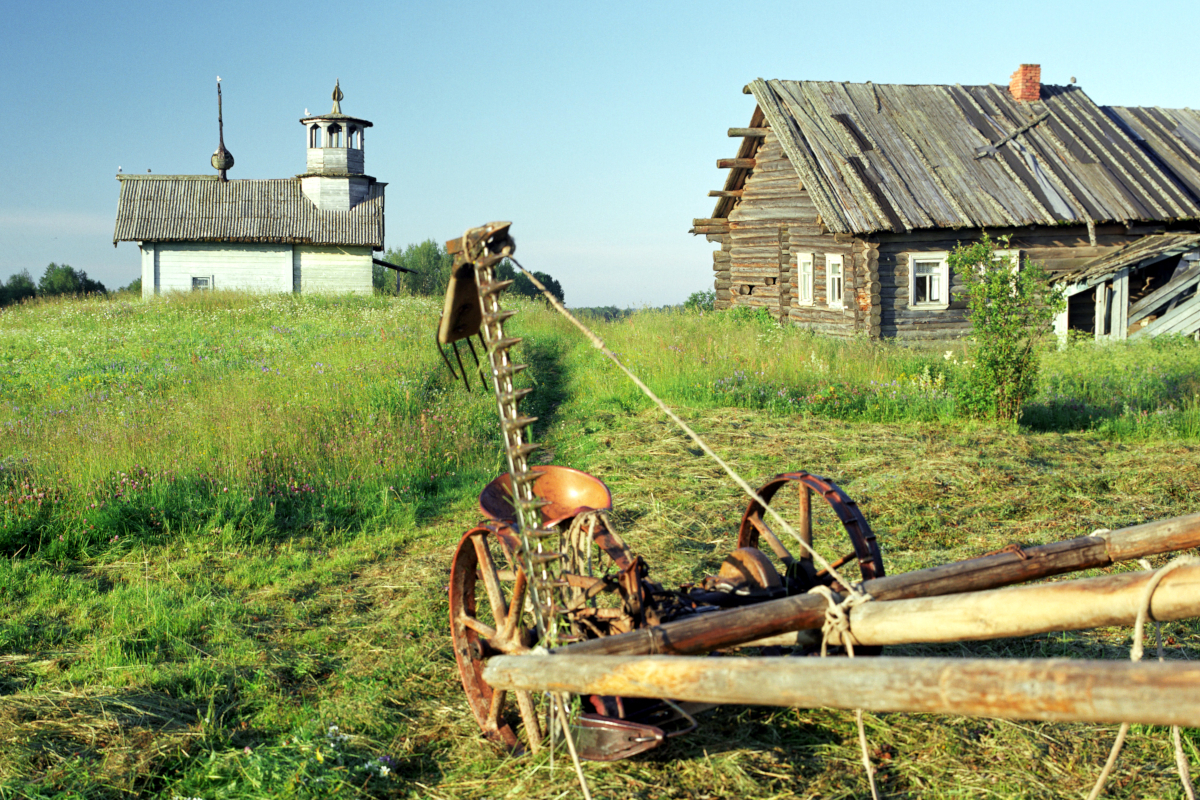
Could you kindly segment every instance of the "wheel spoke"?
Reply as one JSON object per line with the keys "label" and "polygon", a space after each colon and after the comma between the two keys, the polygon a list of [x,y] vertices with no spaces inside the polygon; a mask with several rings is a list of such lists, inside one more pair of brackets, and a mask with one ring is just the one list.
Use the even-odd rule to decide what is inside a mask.
{"label": "wheel spoke", "polygon": [[796,560],[757,512],[750,515],[749,520],[753,526],[757,529],[762,537],[765,538],[769,546],[776,555],[786,565],[790,565]]}
{"label": "wheel spoke", "polygon": [[504,619],[508,612],[508,606],[505,600],[499,577],[483,533],[472,537],[473,544],[478,558],[478,570],[483,579],[492,609],[492,618],[498,621]]}
{"label": "wheel spoke", "polygon": [[466,627],[474,631],[490,642],[499,639],[497,631],[491,627],[466,614],[461,614],[459,617],[460,622]]}
{"label": "wheel spoke", "polygon": [[495,689],[493,692],[489,708],[485,727],[494,730],[498,728],[503,707],[507,694],[506,690]]}
{"label": "wheel spoke", "polygon": [[518,570],[512,590],[512,598],[507,615],[501,625],[501,634],[508,639],[514,638],[524,603],[527,580],[524,570]]}
{"label": "wheel spoke", "polygon": [[518,705],[524,728],[526,732],[531,751],[536,754],[541,749],[542,735],[540,725],[530,691],[516,691]]}

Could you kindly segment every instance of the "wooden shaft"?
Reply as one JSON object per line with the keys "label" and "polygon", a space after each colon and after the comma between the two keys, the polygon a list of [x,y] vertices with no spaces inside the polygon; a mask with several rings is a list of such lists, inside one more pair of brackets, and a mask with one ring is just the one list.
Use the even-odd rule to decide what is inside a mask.
{"label": "wooden shaft", "polygon": [[[864,582],[861,588],[877,600],[895,600],[991,589],[1054,575],[1110,565],[1117,561],[1200,546],[1200,513],[1111,532],[1028,548],[1019,553],[1003,552],[955,563]],[[686,654],[707,652],[797,630],[820,628],[824,619],[825,599],[807,593],[741,608],[707,613],[626,633],[572,644],[554,651],[575,654]]]}
{"label": "wooden shaft", "polygon": [[[1155,571],[1143,571],[1071,581],[1039,584],[936,597],[870,602],[851,609],[850,624],[854,642],[873,645],[981,640],[1111,626],[1133,626],[1146,588]],[[1165,575],[1153,594],[1149,619],[1167,621],[1200,616],[1200,566],[1182,566]],[[841,637],[835,634],[828,639],[831,644],[841,644]]]}
{"label": "wooden shaft", "polygon": [[483,678],[494,688],[630,697],[671,698],[678,701],[815,708],[826,707],[887,712],[933,713],[1017,719],[1161,725],[1200,726],[1200,662],[1159,662],[919,658],[695,658],[672,656],[520,656],[497,656],[488,661]]}

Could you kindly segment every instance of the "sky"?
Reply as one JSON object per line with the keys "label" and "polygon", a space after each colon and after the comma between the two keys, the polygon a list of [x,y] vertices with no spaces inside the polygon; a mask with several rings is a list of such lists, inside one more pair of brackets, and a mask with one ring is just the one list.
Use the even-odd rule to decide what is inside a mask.
{"label": "sky", "polygon": [[69,264],[112,288],[129,284],[140,272],[136,243],[112,244],[120,166],[125,173],[212,174],[209,159],[217,144],[215,79],[222,76],[226,146],[237,159],[229,178],[285,178],[305,171],[304,111],[327,112],[335,79],[344,91],[343,112],[373,121],[365,140],[366,172],[386,183],[386,248],[449,238],[492,220],[510,220],[521,263],[559,279],[569,305],[634,307],[673,304],[711,285],[711,243],[688,233],[693,217],[709,217],[726,173],[714,162],[737,153],[726,129],[748,125],[755,103],[741,88],[753,78],[894,83],[1006,84],[1019,63],[1041,63],[1043,84],[1065,84],[1072,78],[1099,104],[1186,107],[1200,106],[1200,72],[1194,65],[1194,33],[1200,26],[1200,2],[1052,2],[753,2],[372,2],[17,2],[6,0],[0,37],[7,134],[0,179],[0,279],[26,268],[37,280],[50,262]]}

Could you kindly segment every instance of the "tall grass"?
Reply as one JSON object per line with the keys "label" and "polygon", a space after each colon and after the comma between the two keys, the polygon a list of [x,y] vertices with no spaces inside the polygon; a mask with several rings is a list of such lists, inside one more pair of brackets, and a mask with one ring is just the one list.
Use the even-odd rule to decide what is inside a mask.
{"label": "tall grass", "polygon": [[[612,322],[593,317],[587,321],[619,356],[658,393],[675,403],[704,408],[736,407],[860,422],[941,422],[966,418],[955,402],[955,387],[971,354],[971,343],[959,340],[936,350],[903,347],[891,342],[823,337],[750,314],[642,311]],[[1094,431],[1115,437],[1200,439],[1200,345],[1185,336],[1134,342],[1077,344],[1065,350],[1048,349],[1043,352],[1038,395],[1024,410],[1020,424],[1038,431]],[[628,409],[644,408],[647,402],[633,385],[615,375],[607,361],[559,320],[546,317],[546,310],[525,324],[553,329],[570,343],[567,359],[573,394],[595,403]]]}
{"label": "tall grass", "polygon": [[0,315],[0,499],[0,553],[39,548],[51,557],[82,557],[129,546],[156,531],[165,534],[229,524],[253,537],[325,529],[352,530],[427,513],[439,494],[463,483],[473,485],[498,467],[490,405],[480,396],[452,390],[428,335],[436,321],[436,304],[427,300],[255,298],[217,292],[173,296],[151,304],[93,300],[29,305]]}

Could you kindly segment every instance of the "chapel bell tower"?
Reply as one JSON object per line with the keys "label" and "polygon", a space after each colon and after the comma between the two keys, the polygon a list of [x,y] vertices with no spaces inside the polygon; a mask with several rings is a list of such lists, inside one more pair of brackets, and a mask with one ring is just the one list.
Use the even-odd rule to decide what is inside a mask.
{"label": "chapel bell tower", "polygon": [[340,104],[344,97],[338,81],[332,94],[333,105],[330,113],[301,119],[306,131],[307,149],[306,173],[301,176],[302,192],[321,210],[347,211],[367,198],[370,185],[375,179],[364,174],[364,132],[371,122],[343,114]]}

